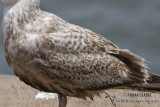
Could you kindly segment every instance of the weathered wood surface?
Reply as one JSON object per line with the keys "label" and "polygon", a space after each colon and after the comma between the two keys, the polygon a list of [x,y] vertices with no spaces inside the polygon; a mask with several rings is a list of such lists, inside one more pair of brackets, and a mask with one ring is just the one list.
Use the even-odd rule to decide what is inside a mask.
{"label": "weathered wood surface", "polygon": [[[0,107],[57,107],[58,101],[57,99],[47,100],[39,100],[35,99],[35,96],[37,92],[40,92],[38,90],[34,89],[20,81],[17,77],[14,76],[0,75]],[[143,93],[141,92],[129,90],[108,90],[105,92],[107,92],[111,95],[116,97],[115,100],[117,107],[160,107],[160,93],[153,93],[152,92],[151,97],[138,97],[125,96],[129,93],[135,93],[141,95],[138,93]],[[68,97],[68,103],[67,107],[114,107],[110,100],[107,98],[104,97],[107,95],[103,94],[102,93],[101,98],[97,97],[94,98],[94,101],[89,100],[87,101],[80,99]],[[126,100],[131,101],[130,102],[126,102],[128,101]],[[132,101],[134,101],[135,102],[131,102]]]}

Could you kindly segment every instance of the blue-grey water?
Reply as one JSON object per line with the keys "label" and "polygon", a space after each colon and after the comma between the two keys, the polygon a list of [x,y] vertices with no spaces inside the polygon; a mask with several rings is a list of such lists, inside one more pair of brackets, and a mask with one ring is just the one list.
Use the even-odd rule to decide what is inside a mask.
{"label": "blue-grey water", "polygon": [[[128,49],[136,54],[141,56],[145,58],[148,62],[149,70],[151,72],[160,74],[160,56],[159,58],[160,52],[160,0],[41,0],[41,4],[40,6],[42,10],[48,11],[57,15],[71,23],[76,24],[89,29],[104,36],[110,40],[122,49]],[[14,74],[12,69],[8,66],[6,61],[2,43],[2,35],[0,35],[0,74]],[[0,22],[2,22],[3,10],[4,6],[0,2]],[[2,29],[0,26],[0,34],[2,34]]]}

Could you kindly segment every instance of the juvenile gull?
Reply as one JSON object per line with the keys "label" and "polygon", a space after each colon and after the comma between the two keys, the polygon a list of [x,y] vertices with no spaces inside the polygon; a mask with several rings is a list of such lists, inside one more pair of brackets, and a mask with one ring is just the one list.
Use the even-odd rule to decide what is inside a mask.
{"label": "juvenile gull", "polygon": [[127,88],[136,89],[142,89],[155,90],[160,91],[160,76],[150,73],[146,69],[147,67],[144,62],[144,59],[134,54],[127,50],[122,50],[105,38],[100,35],[89,30],[73,24],[67,22],[55,15],[41,10],[40,11],[39,6],[40,0],[1,0],[5,6],[3,20],[3,35],[5,52],[8,63],[14,70],[15,74],[24,82],[32,87],[40,90],[46,92],[53,92],[59,94],[59,107],[66,107],[67,101],[67,96],[75,97],[85,99],[88,97],[92,99],[95,95],[99,95],[104,89],[115,88],[119,88],[123,89]]}

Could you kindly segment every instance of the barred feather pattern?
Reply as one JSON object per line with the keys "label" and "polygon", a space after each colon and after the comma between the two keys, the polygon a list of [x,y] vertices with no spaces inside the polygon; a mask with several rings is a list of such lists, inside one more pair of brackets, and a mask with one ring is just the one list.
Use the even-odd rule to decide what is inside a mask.
{"label": "barred feather pattern", "polygon": [[55,15],[41,10],[39,8],[39,0],[13,0],[12,6],[6,6],[4,13],[3,26],[4,45],[5,49],[6,57],[8,63],[14,70],[16,75],[23,81],[27,84],[33,87],[43,91],[50,92],[55,92],[62,95],[83,98],[89,97],[92,99],[94,95],[98,95],[104,89],[130,85],[145,84],[149,81],[149,75],[146,69],[147,67],[144,62],[144,59],[132,53],[127,50],[121,50],[115,45],[110,41],[98,34],[92,31],[76,25],[67,22]]}

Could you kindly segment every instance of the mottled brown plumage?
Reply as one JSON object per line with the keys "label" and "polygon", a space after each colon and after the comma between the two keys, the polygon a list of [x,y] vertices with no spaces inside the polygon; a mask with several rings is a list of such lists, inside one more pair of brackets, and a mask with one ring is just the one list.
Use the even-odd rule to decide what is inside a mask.
{"label": "mottled brown plumage", "polygon": [[[95,33],[90,30],[71,24],[67,22],[53,14],[45,12],[39,9],[39,0],[1,0],[6,6],[4,13],[3,26],[4,45],[5,49],[6,57],[9,65],[13,68],[16,75],[23,81],[27,84],[42,91],[59,93],[59,95],[76,97],[86,99],[86,97],[90,97],[92,99],[94,95],[98,95],[103,89],[120,87],[123,88],[130,87],[145,88],[145,86],[157,82],[154,78],[158,79],[158,84],[160,80],[159,76],[148,73],[146,69],[147,67],[144,63],[144,59],[132,53],[127,50],[121,50],[111,42],[100,35]],[[58,97],[61,99],[62,97]]]}

